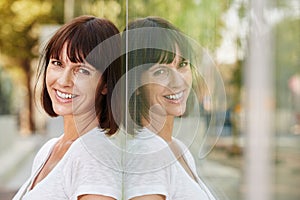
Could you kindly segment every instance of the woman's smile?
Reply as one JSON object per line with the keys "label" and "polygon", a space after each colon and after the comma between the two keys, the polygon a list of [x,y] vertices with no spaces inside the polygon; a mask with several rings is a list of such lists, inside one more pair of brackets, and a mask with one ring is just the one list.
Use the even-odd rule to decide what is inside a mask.
{"label": "woman's smile", "polygon": [[181,91],[179,92],[174,94],[166,95],[164,97],[169,100],[176,101],[178,101],[183,98],[184,92],[185,91]]}
{"label": "woman's smile", "polygon": [[66,92],[63,92],[57,89],[53,89],[55,93],[56,100],[61,103],[72,103],[74,98],[78,97],[79,95],[74,94]]}
{"label": "woman's smile", "polygon": [[72,99],[78,96],[78,95],[67,93],[62,92],[58,90],[56,90],[56,93],[58,97],[65,99]]}

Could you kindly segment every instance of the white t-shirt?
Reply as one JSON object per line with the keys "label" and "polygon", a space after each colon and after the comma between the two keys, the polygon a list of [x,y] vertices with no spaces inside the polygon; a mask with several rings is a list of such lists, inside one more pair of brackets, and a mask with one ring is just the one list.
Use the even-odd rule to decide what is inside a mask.
{"label": "white t-shirt", "polygon": [[124,178],[125,184],[125,200],[139,196],[153,194],[160,194],[166,196],[166,200],[214,200],[215,198],[197,174],[194,159],[187,147],[181,142],[177,138],[172,138],[180,147],[183,153],[184,158],[197,180],[197,182],[191,178],[176,158],[166,142],[160,137],[153,133],[148,129],[144,128],[135,136],[131,139],[127,141],[127,152],[126,159],[127,161],[125,169],[126,173]]}
{"label": "white t-shirt", "polygon": [[77,199],[78,196],[85,194],[95,194],[109,196],[118,199],[122,199],[122,175],[121,156],[119,148],[113,143],[118,142],[113,136],[109,138],[105,135],[104,131],[97,128],[95,128],[77,139],[70,147],[63,157],[48,175],[31,190],[29,190],[33,181],[47,160],[54,146],[59,139],[60,138],[55,138],[48,141],[40,150],[36,156],[33,164],[31,176],[20,189],[13,199],[14,200],[24,199],[25,200],[35,200],[48,199],[54,200]]}

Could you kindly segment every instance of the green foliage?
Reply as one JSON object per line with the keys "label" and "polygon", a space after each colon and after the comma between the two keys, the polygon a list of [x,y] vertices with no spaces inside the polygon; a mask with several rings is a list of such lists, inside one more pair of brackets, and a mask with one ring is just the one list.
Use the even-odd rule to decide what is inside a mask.
{"label": "green foliage", "polygon": [[11,103],[12,97],[12,83],[10,79],[3,70],[1,66],[0,67],[0,103],[1,101],[0,108],[0,115],[3,114],[9,114],[12,112],[11,107],[12,107]]}
{"label": "green foliage", "polygon": [[[31,83],[32,72],[31,71],[31,62],[38,54],[39,25],[42,23],[49,23],[53,22],[57,24],[59,17],[63,15],[59,13],[54,13],[54,11],[60,11],[56,6],[61,6],[61,1],[57,0],[53,1],[49,0],[0,0],[0,56],[7,58],[3,64],[4,68],[11,70],[14,68],[23,69],[20,71],[24,76],[23,85],[26,85],[26,96],[22,96],[23,99],[19,102],[26,102],[24,106],[19,107],[21,114],[26,115],[27,112],[29,114],[23,117],[28,120],[28,125],[24,125],[24,127],[28,127],[27,130],[31,131],[35,130],[35,126],[33,118],[33,99]],[[15,86],[12,90],[16,90],[17,86]]]}
{"label": "green foliage", "polygon": [[32,59],[35,55],[33,51],[34,48],[37,44],[39,35],[38,28],[38,24],[48,21],[52,11],[53,3],[52,1],[34,0],[16,0],[18,1],[10,0],[1,0],[0,7],[0,44],[1,54],[3,54],[12,57],[17,61],[20,59]]}
{"label": "green foliage", "polygon": [[120,26],[121,25],[118,18],[121,12],[121,6],[118,2],[113,0],[107,1],[99,0],[101,1],[95,1],[91,2],[87,1],[82,1],[80,8],[81,9],[77,11],[78,16],[79,15],[86,13],[88,13],[96,16],[106,18],[110,20],[116,24],[116,26]]}
{"label": "green foliage", "polygon": [[211,50],[215,50],[218,45],[219,45],[221,36],[220,35],[220,29],[222,25],[221,17],[223,12],[229,7],[229,2],[222,0],[187,0],[183,1],[163,0],[129,0],[128,11],[129,9],[129,20],[142,17],[151,16],[158,16],[163,17],[175,24],[178,27],[185,33],[189,35],[194,39],[198,41],[201,45],[210,49]]}
{"label": "green foliage", "polygon": [[300,19],[287,19],[279,23],[275,28],[276,32],[275,37],[275,42],[276,48],[274,57],[276,68],[276,93],[277,105],[280,107],[288,107],[289,105],[287,99],[290,95],[290,91],[288,87],[288,82],[292,75],[296,74],[296,73],[300,74]]}

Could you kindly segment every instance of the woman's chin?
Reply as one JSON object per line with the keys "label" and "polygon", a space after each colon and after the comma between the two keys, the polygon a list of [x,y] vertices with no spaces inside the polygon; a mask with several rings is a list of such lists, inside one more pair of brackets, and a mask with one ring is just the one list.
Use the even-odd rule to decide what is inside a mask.
{"label": "woman's chin", "polygon": [[186,112],[181,110],[180,111],[172,112],[169,113],[169,115],[176,117],[180,117],[181,116]]}
{"label": "woman's chin", "polygon": [[185,113],[186,107],[184,106],[180,106],[180,107],[172,109],[169,110],[169,112],[167,111],[168,114],[175,117],[179,117],[183,115]]}
{"label": "woman's chin", "polygon": [[53,108],[54,112],[59,116],[63,116],[72,115],[73,113],[74,112],[66,109]]}

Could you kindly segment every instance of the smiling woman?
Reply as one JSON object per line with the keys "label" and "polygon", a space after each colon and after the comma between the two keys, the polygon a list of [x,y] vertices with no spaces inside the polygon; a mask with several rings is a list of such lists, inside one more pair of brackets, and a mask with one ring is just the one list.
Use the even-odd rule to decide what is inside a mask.
{"label": "smiling woman", "polygon": [[182,117],[191,105],[192,99],[193,82],[197,80],[197,71],[194,65],[194,55],[192,47],[188,40],[180,31],[167,21],[158,17],[147,17],[130,22],[122,36],[123,42],[127,53],[124,57],[124,63],[128,69],[127,83],[130,87],[128,88],[129,104],[129,115],[127,125],[128,136],[127,147],[127,155],[125,183],[125,199],[144,200],[175,200],[190,199],[213,200],[215,199],[211,192],[198,175],[193,157],[187,147],[179,140],[173,137],[174,122],[176,117]]}
{"label": "smiling woman", "polygon": [[[52,105],[53,109],[57,115],[63,116],[77,114],[75,115],[82,114],[89,116],[95,113],[94,106],[94,102],[97,86],[97,84],[93,84],[99,82],[101,75],[101,73],[97,71],[95,67],[92,66],[87,63],[75,63],[71,62],[67,55],[67,46],[65,45],[62,50],[62,54],[60,58],[51,58],[47,68],[46,77],[46,82],[47,90],[52,101]],[[104,91],[101,91],[103,95],[105,95]]]}
{"label": "smiling woman", "polygon": [[191,89],[192,83],[192,73],[190,64],[186,60],[179,56],[180,53],[177,47],[176,49],[175,56],[172,63],[166,64],[156,64],[151,67],[141,75],[142,80],[141,82],[143,86],[141,89],[141,93],[149,106],[158,105],[163,109],[166,115],[180,116],[183,115],[186,109],[186,103]]}
{"label": "smiling woman", "polygon": [[53,138],[42,147],[36,156],[33,165],[31,176],[14,197],[14,200],[21,199],[62,199],[121,199],[121,185],[122,177],[120,172],[113,169],[119,168],[118,163],[114,161],[119,159],[118,154],[113,151],[112,146],[108,141],[108,136],[113,135],[118,130],[118,126],[111,113],[111,96],[116,81],[121,77],[120,52],[120,37],[118,29],[109,20],[88,16],[80,16],[61,27],[53,36],[45,47],[38,72],[43,84],[41,100],[44,109],[51,117],[62,116],[64,121],[64,133],[58,138]]}

